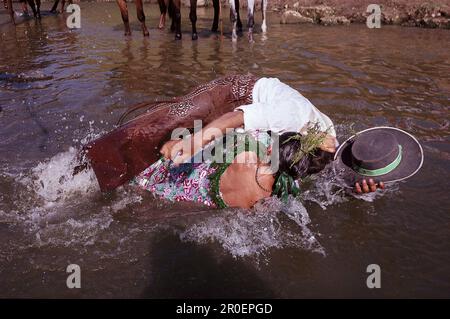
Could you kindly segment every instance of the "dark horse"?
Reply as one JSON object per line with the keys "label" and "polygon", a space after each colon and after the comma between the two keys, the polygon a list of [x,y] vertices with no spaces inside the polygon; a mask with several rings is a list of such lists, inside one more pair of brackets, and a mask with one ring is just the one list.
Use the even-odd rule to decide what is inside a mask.
{"label": "dark horse", "polygon": [[[170,31],[175,32],[175,39],[182,39],[181,30],[181,0],[158,0],[159,5],[161,14],[160,18],[159,27],[160,29],[164,28],[167,12],[172,20]],[[196,26],[197,16],[196,12],[197,10],[197,0],[190,0],[190,11],[189,16],[192,26],[192,40],[197,40],[198,38]],[[212,30],[214,32],[216,32],[218,28],[218,24],[220,8],[220,4],[219,0],[213,0],[214,12],[214,18]]]}
{"label": "dark horse", "polygon": [[[164,26],[167,12],[172,19],[171,31],[175,31],[175,39],[181,39],[181,15],[180,10],[181,4],[181,0],[158,0],[161,13],[159,27],[161,30]],[[232,24],[232,40],[236,42],[237,36],[237,32],[242,32],[242,24],[239,11],[240,4],[238,0],[230,0],[230,17]],[[249,32],[248,35],[250,41],[253,41],[254,11],[256,0],[247,0],[248,14],[248,28]],[[197,17],[196,13],[197,5],[197,0],[190,0],[190,11],[189,15],[192,26],[192,39],[195,40],[198,38],[196,26]],[[214,32],[218,32],[219,18],[221,8],[220,4],[220,0],[213,0],[214,14],[213,24],[211,30]],[[261,8],[263,21],[261,26],[263,33],[267,31],[266,20],[266,9],[268,0],[261,0]]]}
{"label": "dark horse", "polygon": [[[167,12],[172,20],[171,31],[175,32],[175,39],[181,39],[181,0],[158,0],[159,5],[161,14],[160,19],[159,27],[160,29],[164,28],[166,17]],[[192,40],[197,40],[198,38],[196,26],[197,16],[196,14],[197,10],[197,0],[190,0],[190,11],[189,16],[192,26]],[[218,32],[220,10],[221,10],[220,4],[220,0],[213,0],[214,14],[213,24],[211,30],[212,32]],[[239,30],[242,30],[242,24],[239,15],[239,11],[237,11],[237,23]],[[235,0],[236,6],[239,9],[239,0]]]}

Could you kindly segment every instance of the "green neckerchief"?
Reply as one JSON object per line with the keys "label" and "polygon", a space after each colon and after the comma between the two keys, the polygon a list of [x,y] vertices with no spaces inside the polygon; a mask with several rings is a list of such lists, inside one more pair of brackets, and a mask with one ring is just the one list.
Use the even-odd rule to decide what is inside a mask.
{"label": "green neckerchief", "polygon": [[275,186],[272,194],[274,194],[280,197],[282,201],[286,203],[288,199],[289,194],[292,194],[296,198],[300,191],[300,187],[299,189],[298,184],[291,176],[284,172],[280,174],[279,174],[275,182]]}

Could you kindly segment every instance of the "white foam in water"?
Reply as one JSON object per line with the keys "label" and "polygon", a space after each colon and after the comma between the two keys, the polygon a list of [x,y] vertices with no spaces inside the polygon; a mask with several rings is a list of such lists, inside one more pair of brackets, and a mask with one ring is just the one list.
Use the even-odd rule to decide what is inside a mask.
{"label": "white foam in water", "polygon": [[117,200],[109,207],[112,212],[116,212],[121,210],[132,204],[138,203],[142,203],[143,199],[142,196],[135,194],[129,194],[125,192],[120,193],[121,197],[121,198]]}
{"label": "white foam in water", "polygon": [[[100,194],[97,180],[92,169],[84,170],[73,176],[73,170],[79,164],[78,157],[78,149],[71,147],[67,151],[59,153],[51,158],[38,164],[30,170],[17,176],[9,175],[26,187],[19,192],[27,192],[22,196],[25,200],[19,200],[15,202],[16,207],[5,214],[0,214],[0,219],[20,223],[24,226],[24,230],[34,238],[33,245],[53,245],[66,246],[75,244],[80,245],[90,245],[109,228],[113,220],[113,214],[125,208],[129,205],[142,200],[141,196],[127,193],[123,188],[118,190],[113,200],[107,205],[95,204],[95,196]],[[94,134],[92,127],[90,133],[81,140],[83,145],[100,134]]]}
{"label": "white foam in water", "polygon": [[301,192],[300,197],[303,201],[308,201],[316,203],[324,210],[329,206],[348,201],[349,199],[354,198],[368,202],[372,202],[379,197],[395,193],[399,190],[398,183],[388,185],[385,190],[362,194],[357,194],[353,188],[346,186],[341,177],[336,174],[334,166],[329,164],[324,170],[314,177],[309,189]]}
{"label": "white foam in water", "polygon": [[348,190],[342,186],[343,182],[336,177],[331,165],[326,168],[319,174],[313,177],[312,182],[309,188],[301,191],[300,198],[304,201],[309,201],[318,204],[321,208],[325,210],[327,206],[334,204],[340,203],[344,202],[348,200]]}
{"label": "white foam in water", "polygon": [[[74,168],[80,164],[78,157],[80,152],[77,148],[71,147],[67,151],[59,153],[31,169],[31,172],[17,177],[18,181],[24,185],[48,205],[50,206],[61,203],[68,199],[72,199],[78,196],[86,197],[99,191],[99,186],[95,174],[92,169],[86,169],[79,172],[75,175],[73,175]],[[101,135],[104,132],[99,132],[95,133],[95,129],[93,127],[94,121],[89,121],[89,130],[85,137],[80,140],[81,144],[84,145]]]}
{"label": "white foam in water", "polygon": [[[66,246],[79,245],[84,246],[93,244],[104,235],[109,239],[108,229],[113,221],[113,215],[117,212],[126,208],[130,205],[143,201],[141,196],[121,188],[116,191],[114,198],[106,205],[100,202],[96,203],[95,197],[100,195],[98,182],[92,169],[86,169],[73,176],[73,170],[79,163],[78,156],[79,150],[72,147],[66,151],[59,153],[47,160],[38,164],[27,173],[14,177],[17,181],[24,185],[28,191],[26,198],[30,200],[16,202],[17,210],[8,214],[10,220],[21,223],[25,226],[25,230],[34,237],[33,245],[40,247],[44,245]],[[90,133],[82,139],[80,143],[85,144],[100,134],[94,134],[91,126]],[[1,220],[6,220],[2,214],[0,215]]]}
{"label": "white foam in water", "polygon": [[[224,212],[219,216],[210,217],[200,223],[190,226],[179,235],[181,239],[187,241],[193,241],[201,243],[212,242],[217,242],[228,252],[234,257],[255,256],[261,255],[271,248],[295,247],[316,252],[325,255],[325,252],[313,233],[308,227],[310,220],[306,210],[301,203],[295,200],[290,200],[289,204],[284,204],[275,198],[271,198],[258,204],[254,211],[237,210],[232,210]],[[296,225],[293,231],[286,228],[280,220],[284,212]],[[297,230],[300,226],[300,232]]]}
{"label": "white foam in water", "polygon": [[85,196],[90,193],[97,192],[99,188],[94,172],[90,169],[84,170],[72,177],[73,170],[78,163],[77,158],[78,152],[75,148],[71,147],[68,151],[57,154],[48,161],[37,165],[32,171],[32,175],[31,179],[26,178],[21,181],[29,184],[27,185],[32,187],[33,191],[41,198],[47,202],[56,202],[76,196]]}

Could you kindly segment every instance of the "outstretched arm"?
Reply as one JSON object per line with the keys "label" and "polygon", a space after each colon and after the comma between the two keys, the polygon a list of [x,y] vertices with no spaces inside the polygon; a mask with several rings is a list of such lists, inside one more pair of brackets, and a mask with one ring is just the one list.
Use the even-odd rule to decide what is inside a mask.
{"label": "outstretched arm", "polygon": [[159,152],[167,159],[170,159],[179,164],[191,158],[193,154],[200,150],[208,143],[212,140],[225,134],[227,128],[237,128],[243,126],[244,122],[244,116],[242,111],[232,111],[224,114],[207,125],[199,132],[198,132],[186,139],[172,140],[165,143]]}
{"label": "outstretched arm", "polygon": [[[218,138],[226,133],[226,129],[242,127],[245,123],[245,115],[243,111],[239,110],[226,113],[209,123],[202,131],[198,132],[189,138],[181,140],[171,140],[165,143],[159,152],[167,159],[170,159],[179,164],[189,159],[209,142],[215,138]],[[336,152],[336,137],[327,134],[320,148],[325,151],[332,153]]]}

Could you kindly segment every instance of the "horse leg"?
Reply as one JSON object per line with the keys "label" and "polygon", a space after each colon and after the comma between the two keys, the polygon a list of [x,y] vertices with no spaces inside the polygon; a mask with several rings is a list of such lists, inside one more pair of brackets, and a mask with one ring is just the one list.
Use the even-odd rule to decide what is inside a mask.
{"label": "horse leg", "polygon": [[158,0],[158,2],[160,9],[160,19],[158,27],[159,29],[163,29],[165,25],[167,9],[168,9],[168,0]]}
{"label": "horse leg", "polygon": [[40,7],[41,5],[41,0],[35,0],[36,7],[37,17],[39,19],[41,19]]}
{"label": "horse leg", "polygon": [[5,0],[4,3],[5,9],[7,5],[7,7],[10,17],[11,20],[14,25],[15,25],[14,11],[13,9],[12,0]]}
{"label": "horse leg", "polygon": [[173,19],[175,20],[175,38],[176,40],[180,40],[182,38],[181,29],[181,8],[180,10],[181,4],[181,0],[173,0],[174,8],[174,15]]}
{"label": "horse leg", "polygon": [[143,8],[143,1],[141,0],[135,0],[136,9],[137,13],[138,20],[139,20],[141,24],[141,28],[144,36],[149,36],[149,32],[146,26],[145,21],[145,16]]}
{"label": "horse leg", "polygon": [[[61,12],[64,12],[65,2],[67,1],[63,0],[62,1],[61,8]],[[73,0],[68,0],[69,5],[72,4],[73,4]]]}
{"label": "horse leg", "polygon": [[33,13],[33,15],[36,19],[37,15],[37,12],[36,7],[34,1],[35,0],[27,0],[28,4],[31,8]]}
{"label": "horse leg", "polygon": [[237,30],[238,32],[242,32],[242,27],[243,29],[242,23],[240,17],[240,4],[239,0],[235,0],[235,6],[237,14]]}
{"label": "horse leg", "polygon": [[169,17],[171,20],[170,32],[175,32],[176,26],[175,11],[174,0],[169,0],[168,9],[168,13]]}
{"label": "horse leg", "polygon": [[230,0],[230,18],[232,25],[232,40],[233,42],[237,41],[237,35],[236,30],[237,18],[236,5],[234,0]]}
{"label": "horse leg", "polygon": [[211,30],[213,32],[217,32],[218,30],[219,15],[220,9],[220,0],[213,0],[214,14],[213,24]]}
{"label": "horse leg", "polygon": [[27,3],[25,0],[21,0],[20,3],[21,3],[22,11],[23,15],[28,16],[29,16],[28,8]]}
{"label": "horse leg", "polygon": [[57,7],[59,3],[60,0],[55,0],[53,5],[50,11],[52,13],[56,13],[57,11]]}
{"label": "horse leg", "polygon": [[198,38],[196,26],[197,17],[196,13],[197,5],[197,0],[190,0],[190,12],[189,16],[191,21],[192,27],[192,40],[197,40]]}
{"label": "horse leg", "polygon": [[247,21],[248,27],[248,36],[249,42],[253,42],[253,35],[254,17],[254,12],[255,0],[248,0],[248,23]]}
{"label": "horse leg", "polygon": [[129,23],[128,10],[126,2],[126,0],[116,0],[120,10],[125,29],[125,36],[127,36],[131,35],[131,31]]}
{"label": "horse leg", "polygon": [[268,0],[262,0],[261,8],[262,12],[262,23],[261,28],[263,33],[266,33],[267,29],[266,18],[266,12]]}

